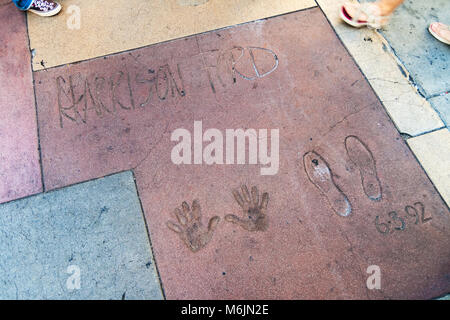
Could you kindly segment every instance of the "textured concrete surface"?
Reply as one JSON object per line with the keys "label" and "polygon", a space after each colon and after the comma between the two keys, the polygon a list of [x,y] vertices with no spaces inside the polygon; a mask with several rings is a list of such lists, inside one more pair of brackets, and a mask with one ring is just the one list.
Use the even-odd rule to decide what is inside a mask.
{"label": "textured concrete surface", "polygon": [[450,67],[449,63],[450,55],[450,46],[437,41],[428,31],[428,27],[431,22],[438,21],[449,24],[450,22],[450,2],[447,0],[434,0],[422,1],[406,0],[401,7],[397,9],[385,31],[382,32],[389,42],[395,49],[397,55],[410,73],[413,79],[420,88],[426,97],[448,91],[450,88]]}
{"label": "textured concrete surface", "polygon": [[[45,183],[48,188],[58,187],[125,168],[134,168],[156,258],[167,298],[433,298],[449,291],[450,217],[447,207],[400,136],[372,90],[318,8],[266,20],[179,40],[109,57],[36,73]],[[170,138],[176,129],[184,128],[194,136],[194,121],[202,121],[203,131],[213,127],[217,138],[228,129],[268,129],[271,140],[279,132],[279,168],[274,175],[262,175],[264,153],[257,157],[257,164],[224,165],[176,164],[171,159],[177,136]],[[366,269],[371,265],[378,265],[382,273],[382,290],[368,290]],[[187,158],[190,148],[196,162],[202,162],[199,146],[185,149]],[[257,131],[259,143],[265,141],[262,131]],[[202,133],[197,122],[196,140]],[[275,154],[276,139],[269,144]],[[215,154],[220,163],[219,142]]]}
{"label": "textured concrete surface", "polygon": [[449,93],[445,93],[445,94],[438,96],[429,100],[432,105],[438,112],[440,116],[443,120],[446,126],[450,129],[450,95]]}
{"label": "textured concrete surface", "polygon": [[383,103],[388,113],[400,132],[413,136],[443,127],[443,123],[428,101],[417,93],[408,80],[398,63],[388,44],[380,34],[372,30],[364,28],[360,29],[355,29],[342,22],[338,14],[338,9],[345,0],[319,0],[318,4],[324,12],[341,40],[367,78],[376,93]]}
{"label": "textured concrete surface", "polygon": [[29,52],[25,16],[18,11],[11,1],[1,1],[0,6],[0,142],[0,203],[24,197],[42,191],[42,186],[39,162],[36,114]]}
{"label": "textured concrete surface", "polygon": [[[310,7],[317,6],[314,0],[286,0],[282,1],[262,0],[211,0],[207,2],[203,0],[176,0],[154,1],[128,0],[109,0],[107,6],[107,10],[96,2],[75,0],[63,0],[63,13],[51,19],[43,19],[31,14],[28,17],[31,47],[37,51],[32,65],[35,70],[87,59],[186,36],[285,13]],[[52,41],[48,42],[48,34],[52,34]]]}
{"label": "textured concrete surface", "polygon": [[448,205],[450,206],[450,134],[449,130],[445,128],[419,137],[408,139],[407,141],[414,153],[432,181]]}
{"label": "textured concrete surface", "polygon": [[[162,295],[157,277],[142,213],[136,191],[132,173],[126,172],[48,193],[1,205],[0,214],[0,299],[161,299]],[[79,285],[76,278],[80,279]]]}

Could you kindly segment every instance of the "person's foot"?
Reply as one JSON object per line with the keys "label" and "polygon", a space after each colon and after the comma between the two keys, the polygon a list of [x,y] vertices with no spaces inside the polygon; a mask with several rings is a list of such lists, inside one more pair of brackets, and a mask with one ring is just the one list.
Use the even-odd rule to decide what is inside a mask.
{"label": "person's foot", "polygon": [[28,10],[29,11],[40,16],[48,17],[53,16],[57,14],[61,11],[61,7],[62,8],[60,4],[51,0],[34,0],[34,1],[31,6]]}
{"label": "person's foot", "polygon": [[439,22],[434,22],[430,24],[429,29],[430,32],[435,38],[444,43],[450,45],[450,26],[444,24]]}
{"label": "person's foot", "polygon": [[342,20],[348,24],[352,26],[357,28],[364,27],[369,27],[373,28],[378,29],[388,23],[389,17],[392,12],[382,6],[378,2],[372,3],[364,3],[364,4],[348,2],[341,6],[340,11],[340,15]]}

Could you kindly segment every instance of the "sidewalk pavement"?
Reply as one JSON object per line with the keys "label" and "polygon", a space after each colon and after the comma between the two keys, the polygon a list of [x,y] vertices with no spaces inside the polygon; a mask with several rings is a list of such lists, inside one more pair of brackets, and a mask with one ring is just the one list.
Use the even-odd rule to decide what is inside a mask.
{"label": "sidewalk pavement", "polygon": [[[353,30],[339,22],[336,12],[339,1],[286,1],[274,5],[267,1],[166,1],[164,7],[121,0],[114,0],[107,10],[84,2],[65,0],[63,13],[50,20],[28,15],[28,22],[10,3],[0,6],[1,38],[8,47],[0,48],[0,82],[2,113],[0,122],[1,156],[0,242],[5,246],[0,261],[2,271],[0,298],[136,299],[310,299],[314,298],[347,299],[434,298],[450,292],[450,212],[450,137],[446,115],[448,110],[446,61],[450,56],[449,47],[442,46],[421,30],[420,37],[427,45],[425,51],[412,55],[408,38],[397,35],[410,19],[418,30],[435,10],[447,4],[437,0],[427,10],[408,3],[394,16],[392,26],[387,31]],[[250,133],[245,164],[219,164],[227,161],[227,130],[240,128]],[[175,130],[191,134],[193,159],[204,164],[174,164]],[[173,213],[177,207],[195,215],[190,227],[177,234],[167,227],[167,221],[178,221]],[[366,284],[368,267],[378,265],[382,274],[382,289],[370,291]],[[204,131],[215,135],[215,165],[207,164],[208,140],[198,149]],[[274,174],[264,174],[261,152],[268,147]],[[232,191],[246,184],[256,204],[248,202],[244,187],[239,198]],[[241,215],[250,221],[242,225],[230,223],[229,214]],[[55,39],[49,44],[41,30],[56,31]],[[256,163],[250,163],[252,141],[257,148]],[[80,29],[74,29],[74,14],[80,13]],[[264,129],[272,142],[264,146]]]}

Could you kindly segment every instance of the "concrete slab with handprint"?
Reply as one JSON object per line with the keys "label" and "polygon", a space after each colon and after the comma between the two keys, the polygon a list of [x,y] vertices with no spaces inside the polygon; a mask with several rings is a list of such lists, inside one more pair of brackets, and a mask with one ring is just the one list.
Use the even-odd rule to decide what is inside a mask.
{"label": "concrete slab with handprint", "polygon": [[242,209],[242,214],[239,216],[232,214],[225,216],[225,220],[238,225],[248,231],[265,231],[268,227],[268,219],[265,213],[267,210],[269,200],[269,196],[266,192],[262,194],[261,201],[258,189],[256,186],[252,187],[251,195],[246,185],[242,185],[240,193],[238,190],[233,190],[233,195],[236,201]]}
{"label": "concrete slab with handprint", "polygon": [[178,234],[180,238],[192,252],[196,252],[205,247],[209,243],[220,220],[219,216],[212,217],[209,222],[206,228],[203,227],[202,221],[201,208],[198,200],[194,200],[191,207],[191,209],[186,201],[182,202],[182,209],[175,209],[174,215],[177,217],[178,224],[171,221],[167,221],[168,228]]}
{"label": "concrete slab with handprint", "polygon": [[[450,262],[450,216],[447,207],[393,125],[373,91],[338,39],[320,10],[312,9],[257,22],[195,36],[87,62],[36,72],[35,77],[45,185],[50,189],[130,168],[134,171],[164,291],[168,299],[207,299],[396,298],[432,298],[449,290],[448,266]],[[379,266],[382,278],[381,291],[367,288],[368,267]]]}

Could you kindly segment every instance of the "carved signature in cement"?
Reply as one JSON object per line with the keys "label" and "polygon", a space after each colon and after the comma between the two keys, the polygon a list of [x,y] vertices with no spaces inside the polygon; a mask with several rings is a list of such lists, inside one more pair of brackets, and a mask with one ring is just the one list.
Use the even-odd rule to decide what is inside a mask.
{"label": "carved signature in cement", "polygon": [[219,216],[215,216],[210,219],[207,227],[203,227],[202,219],[201,208],[198,200],[194,200],[191,209],[185,200],[182,204],[182,210],[176,208],[174,213],[177,219],[178,224],[171,221],[167,221],[168,228],[178,234],[180,238],[192,252],[197,252],[209,243],[220,220]]}
{"label": "carved signature in cement", "polygon": [[[170,65],[166,64],[154,70],[150,68],[142,68],[142,70],[131,72],[125,69],[120,71],[102,75],[98,74],[91,75],[78,73],[66,77],[60,76],[56,77],[57,99],[59,114],[60,127],[64,128],[65,121],[86,124],[91,116],[100,117],[109,114],[115,115],[121,110],[129,111],[150,106],[158,101],[164,101],[170,97],[174,98],[178,96],[182,97],[186,95],[179,64],[175,72],[171,71]],[[142,89],[140,95],[135,94],[138,88]]]}
{"label": "carved signature in cement", "polygon": [[236,201],[242,209],[242,218],[232,214],[224,216],[226,221],[237,224],[246,230],[251,231],[265,231],[268,226],[268,220],[265,213],[267,209],[269,200],[269,196],[267,192],[263,193],[261,199],[259,193],[258,189],[255,185],[251,190],[251,195],[246,185],[242,185],[241,189],[241,193],[237,190],[233,190],[232,193]]}
{"label": "carved signature in cement", "polygon": [[220,51],[216,49],[212,50],[201,51],[199,55],[217,55],[217,59],[215,65],[204,65],[213,94],[217,92],[217,82],[221,84],[224,89],[229,85],[234,85],[237,81],[237,77],[250,81],[266,77],[277,69],[279,64],[279,59],[275,52],[267,48],[234,46],[233,48]]}

